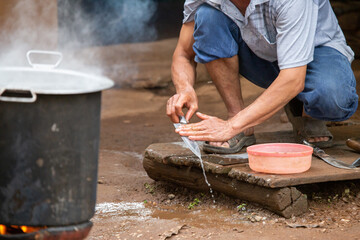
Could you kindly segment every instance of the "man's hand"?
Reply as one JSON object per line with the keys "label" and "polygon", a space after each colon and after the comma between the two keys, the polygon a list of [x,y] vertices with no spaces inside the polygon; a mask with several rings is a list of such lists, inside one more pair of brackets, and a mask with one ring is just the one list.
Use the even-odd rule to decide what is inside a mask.
{"label": "man's hand", "polygon": [[237,134],[238,134],[232,127],[230,122],[222,120],[216,117],[209,116],[198,112],[197,115],[202,121],[198,123],[181,125],[176,131],[178,133],[183,136],[188,136],[190,140],[202,141],[219,142],[228,140]]}
{"label": "man's hand", "polygon": [[196,94],[193,88],[190,90],[188,90],[178,94],[176,94],[169,99],[167,103],[167,114],[170,118],[172,122],[177,123],[179,122],[179,116],[185,116],[182,110],[185,106],[188,110],[187,113],[185,117],[188,122],[190,119],[197,110],[198,108],[198,102]]}

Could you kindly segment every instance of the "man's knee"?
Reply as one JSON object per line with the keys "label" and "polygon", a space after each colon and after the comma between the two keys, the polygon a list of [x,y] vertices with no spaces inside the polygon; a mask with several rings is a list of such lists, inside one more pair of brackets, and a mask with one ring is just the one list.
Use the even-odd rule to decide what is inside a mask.
{"label": "man's knee", "polygon": [[330,121],[342,121],[347,119],[352,116],[355,112],[357,108],[358,104],[358,97],[355,89],[350,86],[342,86],[342,87],[335,85],[330,84],[324,85],[322,89],[317,89],[310,94],[313,94],[312,100],[309,102],[307,107],[305,107],[306,112],[311,116],[320,119]]}
{"label": "man's knee", "polygon": [[309,63],[305,86],[305,91],[298,95],[304,103],[306,112],[312,117],[329,121],[342,121],[349,118],[356,111],[358,104],[358,96],[356,93],[356,81],[348,59],[338,51],[330,47],[323,46],[315,47],[313,62]]}

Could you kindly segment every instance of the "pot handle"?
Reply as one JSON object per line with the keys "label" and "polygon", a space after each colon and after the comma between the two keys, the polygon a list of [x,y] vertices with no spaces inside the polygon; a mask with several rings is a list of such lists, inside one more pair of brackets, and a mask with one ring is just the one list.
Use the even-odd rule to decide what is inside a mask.
{"label": "pot handle", "polygon": [[[35,50],[31,50],[27,52],[26,56],[29,64],[34,68],[41,68],[52,69],[57,67],[61,62],[63,58],[63,56],[61,52],[53,51]],[[40,54],[56,56],[59,58],[55,64],[44,64],[36,63],[32,62],[31,57],[32,54]]]}
{"label": "pot handle", "polygon": [[[27,103],[32,103],[36,101],[37,100],[37,96],[36,93],[30,90],[25,91],[23,90],[13,90],[1,89],[0,92],[0,101],[7,102]],[[18,96],[3,96],[5,92],[12,92],[17,94]],[[30,97],[22,97],[20,96],[21,94],[25,95],[30,95]]]}

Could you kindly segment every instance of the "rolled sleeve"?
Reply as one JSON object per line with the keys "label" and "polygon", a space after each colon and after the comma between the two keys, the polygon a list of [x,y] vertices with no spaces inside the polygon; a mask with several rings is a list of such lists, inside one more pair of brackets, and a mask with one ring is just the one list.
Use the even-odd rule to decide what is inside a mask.
{"label": "rolled sleeve", "polygon": [[315,36],[318,13],[318,5],[315,4],[313,0],[288,0],[279,7],[276,23],[277,35],[277,50],[278,64],[280,69],[292,68],[306,65],[313,60],[313,57],[315,45]]}
{"label": "rolled sleeve", "polygon": [[183,14],[184,16],[183,23],[194,21],[194,17],[197,9],[200,5],[204,3],[202,0],[186,0],[184,4],[184,10]]}

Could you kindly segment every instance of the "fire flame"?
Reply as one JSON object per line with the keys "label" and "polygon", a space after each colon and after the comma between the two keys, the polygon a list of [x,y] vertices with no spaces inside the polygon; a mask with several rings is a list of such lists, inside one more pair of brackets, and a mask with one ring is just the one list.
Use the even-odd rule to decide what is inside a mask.
{"label": "fire flame", "polygon": [[10,226],[1,225],[0,223],[0,235],[13,234],[15,231],[17,234],[22,233],[29,233],[36,232],[42,229],[44,229],[47,227],[36,227],[22,226],[18,226],[12,225],[9,227]]}
{"label": "fire flame", "polygon": [[6,226],[2,225],[0,225],[0,235],[5,235],[6,231]]}

